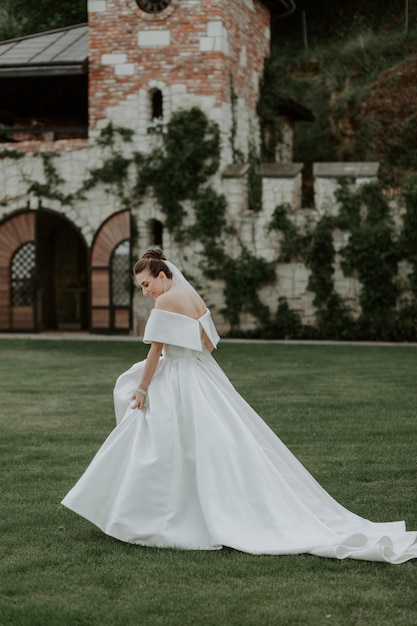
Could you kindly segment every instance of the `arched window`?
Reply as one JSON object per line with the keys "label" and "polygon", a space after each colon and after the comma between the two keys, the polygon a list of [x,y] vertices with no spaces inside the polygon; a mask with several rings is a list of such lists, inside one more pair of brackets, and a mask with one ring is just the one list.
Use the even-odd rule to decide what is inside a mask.
{"label": "arched window", "polygon": [[14,254],[11,261],[11,274],[10,278],[11,292],[11,306],[32,306],[34,302],[35,271],[36,263],[35,243],[31,241],[22,245]]}
{"label": "arched window", "polygon": [[131,290],[131,279],[130,256],[130,246],[129,241],[123,241],[115,248],[112,254],[111,265],[111,284],[112,306],[130,306]]}
{"label": "arched window", "polygon": [[155,219],[151,219],[148,223],[148,244],[150,247],[154,246],[163,247],[163,224],[159,220]]}
{"label": "arched window", "polygon": [[160,89],[153,89],[150,93],[151,115],[151,121],[157,119],[162,119],[163,115],[163,95]]}

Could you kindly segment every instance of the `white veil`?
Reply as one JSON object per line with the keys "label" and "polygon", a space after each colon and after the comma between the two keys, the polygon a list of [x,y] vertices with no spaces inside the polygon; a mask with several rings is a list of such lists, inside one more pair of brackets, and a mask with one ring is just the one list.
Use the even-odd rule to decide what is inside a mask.
{"label": "white veil", "polygon": [[177,284],[181,286],[185,287],[189,289],[198,295],[200,295],[196,290],[189,282],[175,264],[165,259],[162,259],[162,262],[169,268],[172,273],[172,280]]}
{"label": "white veil", "polygon": [[[172,278],[173,282],[190,290],[197,294],[201,298],[197,291],[189,282],[175,264],[165,259],[162,260],[172,273]],[[213,347],[216,348],[220,338],[210,314],[207,308],[208,315],[205,315],[200,318],[202,326],[204,329]],[[206,307],[208,306],[204,303]]]}

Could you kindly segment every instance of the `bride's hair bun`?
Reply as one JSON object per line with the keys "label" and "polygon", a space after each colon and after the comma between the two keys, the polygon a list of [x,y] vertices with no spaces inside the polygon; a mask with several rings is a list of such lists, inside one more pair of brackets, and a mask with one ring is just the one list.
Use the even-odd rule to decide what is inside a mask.
{"label": "bride's hair bun", "polygon": [[133,270],[135,275],[145,270],[149,271],[153,277],[157,277],[162,270],[169,280],[172,278],[172,272],[164,262],[166,258],[160,249],[149,249],[135,264]]}
{"label": "bride's hair bun", "polygon": [[150,258],[155,259],[166,260],[166,258],[162,251],[159,249],[149,249],[141,258],[146,259]]}

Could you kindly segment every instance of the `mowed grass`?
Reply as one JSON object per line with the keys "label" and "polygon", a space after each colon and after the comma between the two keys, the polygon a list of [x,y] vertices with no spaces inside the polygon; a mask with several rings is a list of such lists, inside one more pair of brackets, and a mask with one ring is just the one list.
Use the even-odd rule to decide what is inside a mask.
{"label": "mowed grass", "polygon": [[[190,552],[144,548],[115,541],[59,504],[61,499],[77,480],[113,426],[112,388],[117,375],[145,356],[148,349],[139,342],[26,339],[1,338],[0,343],[1,544],[0,626],[206,625],[271,626],[310,624],[392,626],[417,624],[417,560],[399,566],[350,560],[339,561],[310,556],[253,556],[229,550],[214,552]],[[417,529],[417,349],[410,347],[233,344],[223,343],[215,356],[234,384],[328,491],[349,509],[376,521],[406,519],[409,529]]]}

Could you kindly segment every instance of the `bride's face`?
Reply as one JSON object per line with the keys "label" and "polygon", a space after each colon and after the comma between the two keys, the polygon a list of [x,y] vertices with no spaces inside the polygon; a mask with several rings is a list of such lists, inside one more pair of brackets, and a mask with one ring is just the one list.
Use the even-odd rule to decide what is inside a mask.
{"label": "bride's face", "polygon": [[150,296],[155,299],[164,292],[163,281],[166,278],[164,273],[161,271],[157,277],[152,276],[149,271],[145,270],[136,275],[136,279],[138,283],[142,290],[144,296]]}

